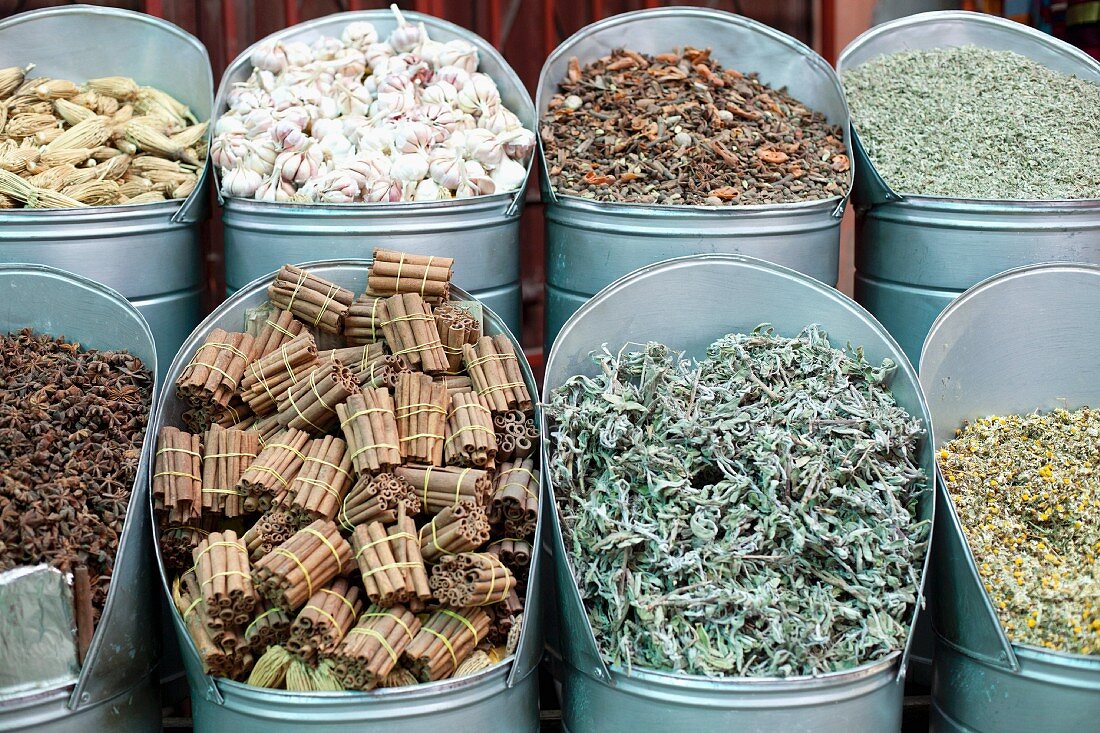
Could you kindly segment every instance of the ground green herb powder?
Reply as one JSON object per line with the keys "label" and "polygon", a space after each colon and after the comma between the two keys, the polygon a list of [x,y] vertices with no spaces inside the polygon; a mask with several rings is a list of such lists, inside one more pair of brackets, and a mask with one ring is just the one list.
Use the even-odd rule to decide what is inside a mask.
{"label": "ground green herb powder", "polygon": [[977,199],[1021,199],[1044,200],[1100,198],[1100,85],[1062,74],[1013,52],[965,46],[930,50],[901,52],[877,57],[844,73],[843,82],[856,130],[881,177],[897,193]]}
{"label": "ground green herb powder", "polygon": [[566,545],[598,644],[609,663],[710,676],[790,676],[831,672],[879,659],[904,646],[916,599],[929,525],[915,516],[928,482],[916,462],[922,424],[897,405],[887,387],[894,364],[870,365],[859,350],[832,349],[824,331],[812,326],[794,338],[783,338],[763,326],[752,333],[727,335],[710,346],[706,358],[697,364],[657,343],[619,354],[597,353],[598,377],[574,377],[552,394],[547,414],[555,421],[550,469]]}

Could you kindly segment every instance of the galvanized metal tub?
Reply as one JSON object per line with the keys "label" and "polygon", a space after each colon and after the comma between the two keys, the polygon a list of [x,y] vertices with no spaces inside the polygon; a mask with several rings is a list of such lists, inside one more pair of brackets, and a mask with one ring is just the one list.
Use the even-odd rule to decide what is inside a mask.
{"label": "galvanized metal tub", "polygon": [[[747,254],[789,267],[830,285],[837,283],[841,220],[848,196],[791,204],[720,207],[603,203],[575,196],[558,195],[549,183],[549,172],[542,158],[540,177],[546,220],[546,343],[548,347],[572,313],[609,283],[642,266],[681,255],[720,252]],[[540,76],[536,105],[541,120],[573,56],[583,65],[624,45],[642,53],[663,53],[686,44],[712,49],[712,57],[726,67],[745,72],[759,71],[762,81],[774,87],[786,86],[792,95],[846,131],[849,126],[848,108],[836,74],[823,58],[795,39],[765,25],[734,14],[705,8],[667,7],[626,13],[589,25],[566,40],[548,57]],[[845,141],[848,154],[855,165],[850,141]]]}
{"label": "galvanized metal tub", "polygon": [[[159,728],[160,708],[155,673],[157,650],[156,620],[157,608],[146,490],[153,440],[145,440],[115,562],[115,570],[105,606],[79,677],[69,684],[12,697],[0,696],[0,730],[21,730],[39,733],[81,733],[104,730],[139,733]],[[156,373],[157,359],[152,333],[140,312],[115,291],[89,279],[46,266],[32,264],[0,263],[0,333],[25,328],[79,342],[84,348],[127,350],[142,359],[146,367]]]}
{"label": "galvanized metal tub", "polygon": [[[935,446],[951,439],[963,421],[995,414],[1016,414],[1061,407],[1072,409],[1100,404],[1100,386],[1096,379],[1097,344],[1100,339],[1100,267],[1094,265],[1052,264],[1013,269],[977,284],[952,303],[935,321],[924,345],[919,373],[933,417]],[[1041,731],[1076,733],[1096,729],[1100,714],[1100,656],[1061,653],[1009,642],[979,578],[978,570],[941,475],[937,479],[938,508],[932,552],[930,602],[936,635],[933,683],[932,729],[936,731],[1018,733]]]}
{"label": "galvanized metal tub", "polygon": [[[1006,269],[1046,261],[1072,261],[1100,263],[1100,199],[1073,201],[1011,201],[958,199],[893,191],[875,169],[858,137],[858,121],[852,120],[857,174],[853,198],[857,214],[855,298],[876,316],[898,340],[911,360],[916,362],[933,319],[957,296],[975,283]],[[878,26],[857,37],[840,55],[836,68],[842,73],[874,57],[903,50],[939,48],[969,44],[1020,53],[1052,69],[1100,83],[1100,62],[1066,43],[1015,22],[978,13],[945,11],[919,14]]]}
{"label": "galvanized metal tub", "polygon": [[[319,733],[343,733],[352,728],[363,733],[418,733],[422,731],[501,731],[519,733],[535,733],[539,728],[537,667],[542,655],[542,548],[535,542],[527,594],[523,628],[515,657],[467,678],[368,692],[319,693],[303,694],[257,688],[229,680],[205,675],[196,649],[177,611],[170,612],[191,688],[191,700],[196,732],[271,733],[275,731],[313,731]],[[157,409],[157,432],[162,425],[179,425],[184,407],[171,387],[212,329],[243,330],[246,311],[267,301],[267,287],[276,274],[274,270],[247,284],[223,303],[189,336],[169,368]],[[369,259],[311,261],[298,266],[355,292],[366,290]],[[483,309],[485,334],[508,334],[519,354],[522,350],[501,317],[487,307]],[[170,598],[168,580],[158,544],[154,538],[164,596]],[[537,384],[525,358],[520,359],[522,372],[532,394],[537,394]],[[452,300],[472,300],[472,295],[452,286]],[[546,503],[540,498],[540,520],[535,536],[541,536]],[[536,407],[535,421],[541,423],[541,409]]]}
{"label": "galvanized metal tub", "polygon": [[[227,290],[231,293],[285,263],[315,259],[319,255],[335,258],[370,258],[374,247],[456,258],[455,282],[497,312],[512,331],[519,334],[522,306],[520,286],[519,223],[525,189],[479,197],[441,202],[301,205],[224,197],[217,182],[225,229],[225,266]],[[402,11],[410,23],[424,23],[432,39],[443,42],[462,38],[476,46],[480,56],[479,70],[491,76],[498,86],[504,105],[516,114],[527,129],[536,130],[533,101],[515,72],[492,45],[471,31],[430,15]],[[337,36],[349,22],[370,21],[384,39],[396,26],[396,18],[388,9],[333,14],[284,29],[257,43],[274,40],[310,42],[323,35]],[[252,69],[249,58],[255,43],[236,58],[223,75],[214,109],[220,113],[226,108],[226,97],[233,84],[248,79]]]}
{"label": "galvanized metal tub", "polygon": [[[554,587],[558,597],[558,634],[548,637],[562,687],[564,727],[573,733],[621,731],[632,733],[727,730],[762,732],[808,730],[827,732],[900,730],[907,649],[847,671],[813,677],[713,679],[607,666],[599,651],[565,549],[556,511],[550,511],[543,542],[553,548]],[[930,417],[915,373],[894,340],[866,311],[838,291],[793,270],[742,255],[714,254],[679,258],[648,266],[612,283],[579,309],[564,325],[547,359],[544,389],[548,394],[576,374],[594,375],[598,367],[590,361],[588,353],[606,343],[611,349],[626,342],[658,341],[701,358],[709,344],[726,333],[749,330],[768,321],[781,335],[793,335],[812,322],[824,326],[835,344],[862,344],[869,362],[892,358],[899,366],[891,388],[899,404],[929,425]],[[931,441],[921,441],[920,462],[929,476],[927,495],[921,506],[921,517],[933,518],[932,476],[934,471]],[[544,467],[550,454],[550,427],[544,423],[542,446]],[[553,488],[544,470],[547,506],[554,507]]]}

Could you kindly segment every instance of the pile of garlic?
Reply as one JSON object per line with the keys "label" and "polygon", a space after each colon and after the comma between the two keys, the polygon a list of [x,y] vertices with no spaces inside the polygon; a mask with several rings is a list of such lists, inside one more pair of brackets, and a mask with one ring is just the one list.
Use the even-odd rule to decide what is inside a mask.
{"label": "pile of garlic", "polygon": [[368,22],[349,23],[339,38],[321,37],[312,43],[269,41],[256,47],[250,57],[254,72],[247,82],[236,84],[227,96],[227,110],[217,121],[210,156],[220,170],[223,195],[275,202],[326,203],[435,201],[512,191],[523,185],[535,137],[502,102],[495,82],[487,75],[476,71],[479,61],[477,48],[463,39],[442,43],[430,39],[423,24],[410,25],[393,5],[399,25],[383,43]]}

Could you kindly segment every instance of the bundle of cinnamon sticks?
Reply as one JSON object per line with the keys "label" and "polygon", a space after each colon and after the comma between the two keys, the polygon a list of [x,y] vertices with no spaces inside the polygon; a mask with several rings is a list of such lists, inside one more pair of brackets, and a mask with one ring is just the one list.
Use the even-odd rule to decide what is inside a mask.
{"label": "bundle of cinnamon sticks", "polygon": [[486,334],[478,305],[450,302],[451,259],[379,250],[368,274],[368,291],[356,293],[309,270],[289,265],[280,270],[268,289],[270,304],[249,310],[242,332],[214,328],[194,351],[175,388],[185,404],[180,419],[160,429],[152,487],[162,553],[176,576],[172,596],[208,672],[269,687],[310,690],[410,685],[470,673],[509,656],[505,641],[518,639],[538,519],[539,500],[534,389],[524,375],[518,350],[509,336]]}

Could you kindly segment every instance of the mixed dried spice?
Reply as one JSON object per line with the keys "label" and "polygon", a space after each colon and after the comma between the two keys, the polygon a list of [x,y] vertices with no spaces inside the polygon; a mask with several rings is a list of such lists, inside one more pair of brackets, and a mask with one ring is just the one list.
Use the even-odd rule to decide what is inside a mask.
{"label": "mixed dried spice", "polygon": [[842,196],[847,190],[851,172],[841,129],[781,89],[774,89],[752,74],[724,68],[711,58],[709,49],[687,49],[652,56],[620,48],[582,68],[575,57],[542,119],[541,134],[552,187],[559,194],[609,202],[715,206],[789,203]]}
{"label": "mixed dried spice", "polygon": [[448,258],[375,250],[366,292],[359,296],[307,270],[284,265],[268,289],[269,305],[250,314],[247,331],[211,330],[175,383],[177,399],[186,405],[179,424],[160,428],[152,486],[162,554],[173,577],[173,598],[208,673],[262,687],[295,691],[368,690],[462,677],[510,658],[519,643],[539,509],[534,402],[510,336],[485,334],[477,305],[453,302],[450,287],[454,261]]}
{"label": "mixed dried spice", "polygon": [[1100,84],[1058,72],[1014,52],[967,46],[905,51],[876,57],[844,73],[843,82],[856,130],[878,172],[892,189],[900,193],[973,199],[1018,199],[1043,200],[1100,198]]}
{"label": "mixed dried spice", "polygon": [[1075,654],[1100,654],[1100,412],[1086,408],[1074,411],[1059,409],[1046,413],[986,417],[965,425],[938,453],[939,466],[985,586],[1006,633],[1012,641]]}
{"label": "mixed dried spice", "polygon": [[26,330],[0,336],[0,570],[45,562],[65,572],[88,572],[95,619],[99,616],[107,595],[131,492],[136,476],[152,395],[152,376],[137,357],[124,351],[81,350],[80,344]]}
{"label": "mixed dried spice", "polygon": [[793,338],[783,338],[764,325],[749,334],[730,334],[715,341],[698,363],[660,344],[593,355],[599,374],[572,378],[552,394],[547,413],[554,421],[549,472],[557,496],[566,547],[598,644],[609,663],[708,676],[795,676],[843,670],[881,658],[903,647],[914,611],[930,525],[917,509],[928,488],[917,457],[924,426],[895,402],[888,386],[896,367],[888,360],[875,367],[856,349],[836,350],[820,328],[812,325]]}

